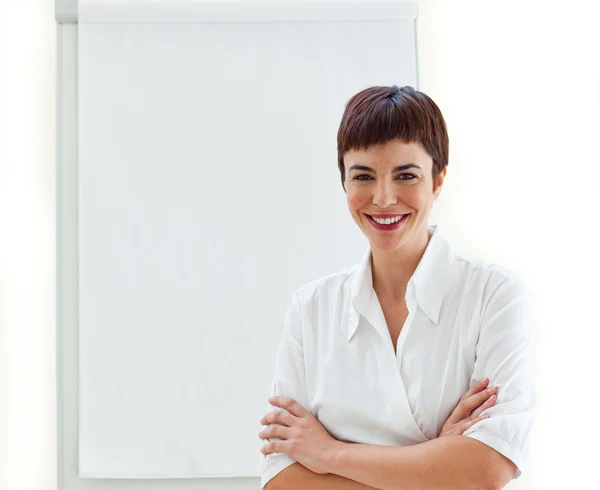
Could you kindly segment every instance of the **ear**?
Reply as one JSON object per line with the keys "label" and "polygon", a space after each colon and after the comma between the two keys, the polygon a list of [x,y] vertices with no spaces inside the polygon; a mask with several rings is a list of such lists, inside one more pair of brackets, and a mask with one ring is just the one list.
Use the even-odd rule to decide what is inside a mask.
{"label": "ear", "polygon": [[435,188],[434,195],[434,199],[437,199],[442,189],[443,183],[447,173],[447,165],[438,176],[435,183],[434,190]]}

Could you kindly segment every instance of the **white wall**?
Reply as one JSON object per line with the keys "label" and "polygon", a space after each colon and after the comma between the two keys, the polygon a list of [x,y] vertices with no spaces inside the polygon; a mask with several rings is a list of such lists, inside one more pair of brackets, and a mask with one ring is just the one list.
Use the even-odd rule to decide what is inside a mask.
{"label": "white wall", "polygon": [[[595,383],[600,322],[596,307],[600,266],[600,236],[596,233],[600,200],[596,189],[600,169],[600,35],[596,26],[600,13],[598,2],[578,0],[558,4],[529,0],[497,2],[421,0],[419,27],[420,87],[439,104],[447,119],[451,140],[450,164],[445,189],[435,211],[443,219],[453,218],[453,236],[461,247],[521,271],[533,294],[532,354],[541,399],[530,472],[510,486],[516,489],[548,489],[591,488],[598,484],[593,456],[600,429],[594,418],[600,399]],[[52,0],[0,0],[0,490],[56,489],[55,306],[55,30]]]}
{"label": "white wall", "polygon": [[600,395],[593,385],[599,371],[597,347],[600,341],[600,317],[597,298],[600,288],[599,178],[600,174],[600,67],[599,2],[538,2],[529,0],[490,2],[471,0],[421,0],[419,28],[420,88],[439,104],[448,122],[451,146],[448,174],[436,211],[453,223],[454,238],[466,249],[483,258],[513,267],[522,274],[533,294],[531,336],[531,351],[540,400],[530,470],[509,487],[517,489],[541,489],[600,488],[596,472],[600,428],[594,416],[600,401]]}
{"label": "white wall", "polygon": [[55,38],[54,5],[52,0],[0,0],[0,490],[42,490],[55,488],[56,473],[55,322],[55,83]]}

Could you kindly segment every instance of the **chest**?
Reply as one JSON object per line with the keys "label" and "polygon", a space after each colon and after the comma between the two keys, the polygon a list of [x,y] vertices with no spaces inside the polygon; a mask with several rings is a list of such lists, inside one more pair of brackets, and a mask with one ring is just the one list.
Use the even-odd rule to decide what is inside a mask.
{"label": "chest", "polygon": [[399,302],[388,301],[379,299],[381,306],[392,342],[394,353],[397,353],[397,348],[398,338],[406,322],[409,312],[406,302],[403,300]]}
{"label": "chest", "polygon": [[[370,444],[405,445],[413,444],[437,437],[442,424],[468,387],[474,364],[475,346],[460,321],[456,319],[435,325],[419,308],[409,311],[406,304],[402,304],[380,301],[381,310],[374,306],[367,316],[361,315],[354,335],[349,342],[345,322],[340,324],[340,329],[328,328],[324,337],[312,337],[319,329],[316,325],[306,329],[305,354],[308,393],[313,413],[336,439]],[[336,325],[333,319],[318,321],[318,325]]]}

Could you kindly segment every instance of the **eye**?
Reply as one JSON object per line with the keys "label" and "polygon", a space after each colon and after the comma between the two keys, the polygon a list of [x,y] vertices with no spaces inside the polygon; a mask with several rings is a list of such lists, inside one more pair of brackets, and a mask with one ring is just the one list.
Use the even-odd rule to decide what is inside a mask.
{"label": "eye", "polygon": [[[417,178],[414,174],[408,173],[403,173],[405,174],[401,174],[398,176],[398,180],[413,180]],[[370,175],[366,174],[361,174],[355,177],[351,180],[368,180],[372,178]],[[362,177],[367,177],[364,179],[360,177]],[[407,178],[401,178],[403,177],[409,177]]]}
{"label": "eye", "polygon": [[402,174],[398,177],[410,177],[412,178],[403,179],[399,179],[402,180],[412,180],[417,178],[414,174],[406,173],[404,174]]}

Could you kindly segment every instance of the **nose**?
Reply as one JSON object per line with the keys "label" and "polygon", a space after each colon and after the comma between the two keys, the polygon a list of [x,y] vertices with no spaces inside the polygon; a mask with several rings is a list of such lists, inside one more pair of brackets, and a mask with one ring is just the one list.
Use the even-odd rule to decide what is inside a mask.
{"label": "nose", "polygon": [[373,199],[373,203],[381,208],[385,208],[390,205],[397,203],[397,197],[394,189],[393,184],[385,179],[380,179],[376,186],[375,193]]}

